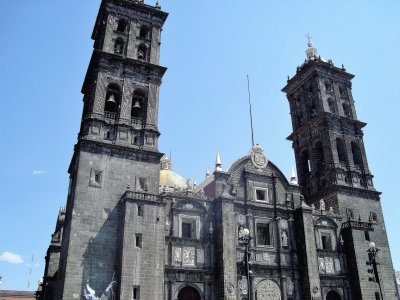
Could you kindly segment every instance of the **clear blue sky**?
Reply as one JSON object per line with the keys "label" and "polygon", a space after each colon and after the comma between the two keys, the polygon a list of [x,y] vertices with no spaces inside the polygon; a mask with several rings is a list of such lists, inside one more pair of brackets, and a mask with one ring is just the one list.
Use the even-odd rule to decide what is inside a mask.
{"label": "clear blue sky", "polygon": [[[400,97],[398,92],[400,63],[400,1],[388,1],[293,1],[161,0],[162,8],[170,13],[163,32],[161,59],[162,65],[168,67],[161,90],[160,109],[160,150],[166,152],[172,150],[174,170],[187,178],[203,180],[206,164],[212,169],[216,152],[220,151],[225,170],[236,159],[248,153],[250,145],[246,74],[250,74],[254,114],[255,140],[264,147],[267,156],[288,176],[294,157],[290,142],[285,140],[291,131],[288,103],[281,89],[305,58],[306,34],[310,33],[321,56],[332,59],[337,66],[344,64],[348,71],[356,75],[353,81],[353,94],[359,119],[369,123],[365,130],[365,142],[370,169],[375,176],[374,182],[377,189],[382,192],[382,202],[395,270],[400,270],[400,237],[396,231],[400,229],[398,185],[400,169],[398,132],[399,128]],[[91,32],[101,0],[28,0],[8,1],[2,0],[0,4],[1,113],[0,123],[2,130],[0,187],[0,254],[4,259],[0,264],[0,274],[3,278],[2,289],[36,289],[37,282],[43,273],[45,253],[53,231],[59,207],[65,205],[68,179],[67,170],[79,128],[82,105],[80,90],[92,50]],[[28,274],[32,264],[32,275]]]}

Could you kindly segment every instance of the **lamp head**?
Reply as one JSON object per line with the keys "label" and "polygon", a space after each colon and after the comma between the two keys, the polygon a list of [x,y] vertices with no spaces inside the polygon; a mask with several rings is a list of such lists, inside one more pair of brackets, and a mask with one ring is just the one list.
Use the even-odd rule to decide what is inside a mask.
{"label": "lamp head", "polygon": [[241,232],[243,237],[248,237],[250,233],[249,230],[250,229],[244,228],[243,228]]}

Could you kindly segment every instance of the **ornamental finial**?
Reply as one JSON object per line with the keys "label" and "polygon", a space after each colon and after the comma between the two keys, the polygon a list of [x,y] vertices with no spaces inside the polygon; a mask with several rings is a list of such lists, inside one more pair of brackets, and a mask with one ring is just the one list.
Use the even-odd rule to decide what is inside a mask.
{"label": "ornamental finial", "polygon": [[306,51],[307,61],[308,61],[312,60],[317,59],[318,55],[317,53],[317,49],[313,47],[312,38],[310,35],[310,34],[305,35],[307,36],[308,41],[307,45],[308,47]]}

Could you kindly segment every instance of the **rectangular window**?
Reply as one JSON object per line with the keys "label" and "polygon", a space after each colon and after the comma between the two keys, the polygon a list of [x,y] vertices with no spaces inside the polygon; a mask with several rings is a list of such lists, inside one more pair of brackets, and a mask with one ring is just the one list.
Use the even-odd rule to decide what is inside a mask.
{"label": "rectangular window", "polygon": [[193,224],[188,222],[182,222],[182,237],[187,238],[192,238],[192,228]]}
{"label": "rectangular window", "polygon": [[143,216],[144,214],[144,206],[142,205],[138,205],[137,208],[138,209],[137,214],[139,216]]}
{"label": "rectangular window", "polygon": [[90,178],[89,185],[93,187],[99,187],[101,188],[102,186],[103,172],[99,170],[96,170],[92,169],[90,174]]}
{"label": "rectangular window", "polygon": [[365,239],[366,241],[370,241],[370,236],[368,231],[366,231],[368,230],[364,231]]}
{"label": "rectangular window", "polygon": [[376,213],[372,211],[370,213],[370,220],[373,222],[378,222],[378,218]]}
{"label": "rectangular window", "polygon": [[264,224],[260,223],[262,224],[257,224],[257,245],[271,245],[270,224]]}
{"label": "rectangular window", "polygon": [[137,190],[144,191],[148,191],[148,185],[147,178],[137,177]]}
{"label": "rectangular window", "polygon": [[321,245],[322,249],[328,250],[332,250],[332,245],[331,238],[330,234],[321,234]]}
{"label": "rectangular window", "polygon": [[377,292],[375,292],[375,300],[380,300],[381,298],[380,299],[380,294]]}
{"label": "rectangular window", "polygon": [[142,248],[142,234],[140,233],[136,233],[135,236],[135,243],[136,247],[141,248]]}
{"label": "rectangular window", "polygon": [[137,300],[140,299],[140,286],[133,286],[133,300]]}
{"label": "rectangular window", "polygon": [[256,192],[256,200],[261,201],[265,201],[266,199],[266,195],[265,190],[261,190],[257,189]]}

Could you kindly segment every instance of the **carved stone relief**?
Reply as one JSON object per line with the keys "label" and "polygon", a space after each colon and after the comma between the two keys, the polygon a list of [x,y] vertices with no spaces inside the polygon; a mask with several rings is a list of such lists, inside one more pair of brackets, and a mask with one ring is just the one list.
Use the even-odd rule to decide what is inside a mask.
{"label": "carved stone relief", "polygon": [[325,257],[325,261],[326,273],[330,273],[331,274],[335,272],[334,270],[334,266],[333,259],[332,257]]}
{"label": "carved stone relief", "polygon": [[197,263],[203,264],[204,262],[204,249],[197,249]]}
{"label": "carved stone relief", "polygon": [[325,272],[325,262],[324,258],[318,258],[318,260],[319,268],[320,272]]}
{"label": "carved stone relief", "polygon": [[193,247],[183,247],[182,252],[182,263],[183,265],[187,265],[194,266],[195,264],[195,248]]}
{"label": "carved stone relief", "polygon": [[247,295],[248,293],[248,287],[247,280],[246,276],[242,276],[240,280],[238,281],[239,291],[241,295]]}
{"label": "carved stone relief", "polygon": [[335,258],[334,261],[335,265],[335,269],[338,273],[339,272],[341,271],[341,267],[339,258]]}
{"label": "carved stone relief", "polygon": [[270,280],[263,280],[257,285],[256,294],[256,299],[259,300],[279,300],[281,299],[281,295],[279,287],[276,283]]}
{"label": "carved stone relief", "polygon": [[246,221],[246,219],[245,215],[239,214],[238,217],[238,223],[241,225],[245,225]]}
{"label": "carved stone relief", "polygon": [[175,264],[181,264],[182,260],[182,249],[180,248],[175,247],[174,250],[174,260]]}
{"label": "carved stone relief", "polygon": [[286,291],[287,289],[287,294],[291,296],[292,294],[293,296],[294,288],[294,284],[291,278],[288,278],[287,281],[287,286]]}
{"label": "carved stone relief", "polygon": [[271,256],[269,253],[265,252],[263,253],[256,253],[256,261],[271,262],[275,261],[274,260],[274,256]]}
{"label": "carved stone relief", "polygon": [[281,219],[280,222],[281,229],[287,230],[288,228],[288,221],[285,219]]}

